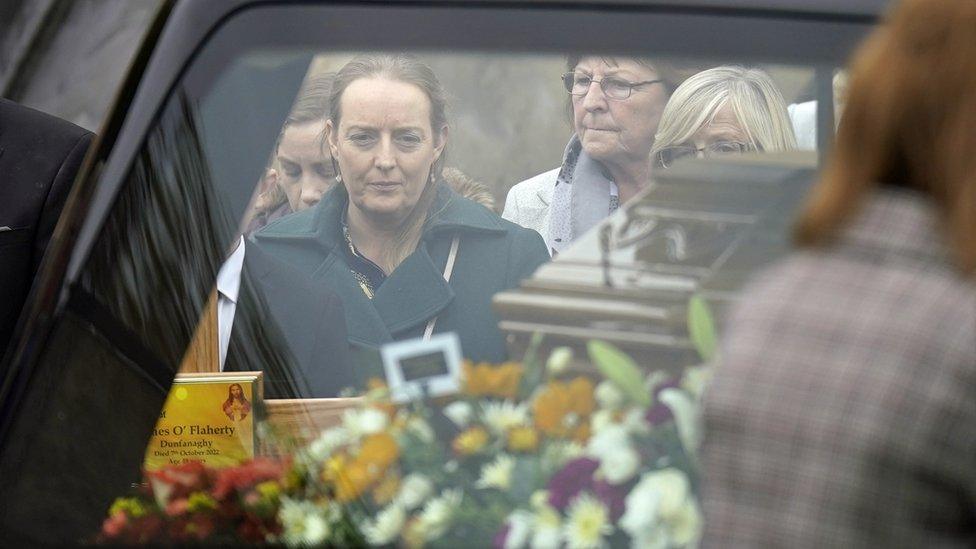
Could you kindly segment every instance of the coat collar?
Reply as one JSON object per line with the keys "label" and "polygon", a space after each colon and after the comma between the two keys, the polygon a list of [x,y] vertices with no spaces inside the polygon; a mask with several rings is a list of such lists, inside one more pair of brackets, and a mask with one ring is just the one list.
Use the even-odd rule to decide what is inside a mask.
{"label": "coat collar", "polygon": [[867,252],[890,257],[895,256],[925,262],[946,263],[950,262],[950,255],[935,207],[930,201],[917,192],[893,188],[883,188],[868,196],[860,210],[852,219],[850,223],[840,234],[839,243],[842,248],[863,253]]}
{"label": "coat collar", "polygon": [[503,235],[507,232],[499,217],[482,206],[460,197],[445,185],[440,184],[431,209],[434,213],[426,224],[418,249],[399,265],[380,287],[372,300],[367,298],[352,275],[343,255],[336,248],[344,244],[340,228],[341,215],[348,202],[348,195],[342,187],[336,187],[325,195],[317,207],[288,216],[261,233],[261,238],[270,244],[279,243],[303,247],[311,245],[323,251],[323,261],[312,273],[313,279],[326,281],[343,299],[346,311],[348,333],[350,342],[374,346],[397,339],[398,334],[424,325],[448,306],[455,295],[450,285],[443,279],[443,269],[451,239],[455,235]]}

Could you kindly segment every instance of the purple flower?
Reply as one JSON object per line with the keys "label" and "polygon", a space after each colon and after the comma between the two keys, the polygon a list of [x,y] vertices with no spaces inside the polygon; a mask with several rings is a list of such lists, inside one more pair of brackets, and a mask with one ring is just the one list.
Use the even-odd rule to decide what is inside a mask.
{"label": "purple flower", "polygon": [[588,458],[577,458],[569,462],[551,478],[547,486],[549,493],[549,504],[562,512],[566,509],[573,498],[581,492],[591,487],[593,474],[599,466],[599,461]]}
{"label": "purple flower", "polygon": [[630,482],[620,485],[613,485],[603,480],[598,480],[593,483],[592,490],[594,494],[607,508],[609,512],[611,521],[616,522],[624,514],[626,507],[625,499],[628,494],[635,481]]}
{"label": "purple flower", "polygon": [[674,378],[661,384],[656,387],[653,395],[655,404],[646,411],[645,420],[652,426],[658,426],[674,419],[673,414],[670,408],[659,400],[659,395],[663,390],[680,387],[680,378]]}

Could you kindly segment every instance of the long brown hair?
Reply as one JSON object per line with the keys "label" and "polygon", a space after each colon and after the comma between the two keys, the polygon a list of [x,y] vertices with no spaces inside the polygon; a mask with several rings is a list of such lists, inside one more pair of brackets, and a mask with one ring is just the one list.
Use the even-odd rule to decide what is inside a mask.
{"label": "long brown hair", "polygon": [[841,122],[832,156],[795,229],[796,242],[802,246],[817,246],[829,243],[873,189],[886,184],[910,188],[929,197],[938,210],[956,267],[970,275],[976,272],[976,2],[969,0],[904,0],[859,50],[853,62],[845,112]]}
{"label": "long brown hair", "polygon": [[[334,81],[329,103],[329,114],[334,128],[338,129],[341,117],[341,98],[348,86],[356,80],[378,76],[414,85],[421,89],[430,101],[430,124],[435,139],[447,125],[447,105],[446,92],[433,71],[429,66],[411,55],[398,54],[394,55],[360,55],[350,61],[339,70]],[[430,213],[430,208],[435,198],[437,185],[441,179],[446,150],[442,150],[440,157],[431,167],[426,184],[413,210],[402,223],[396,239],[390,251],[381,261],[381,266],[390,272],[412,253],[419,243],[424,225]]]}

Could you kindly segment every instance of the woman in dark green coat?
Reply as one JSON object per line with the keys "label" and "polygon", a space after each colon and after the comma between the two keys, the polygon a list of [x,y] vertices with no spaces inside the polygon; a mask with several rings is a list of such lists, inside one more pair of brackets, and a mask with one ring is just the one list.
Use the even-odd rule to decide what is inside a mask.
{"label": "woman in dark green coat", "polygon": [[408,56],[365,56],[354,59],[337,73],[326,130],[327,142],[337,166],[337,185],[316,207],[278,220],[255,235],[256,243],[270,253],[293,264],[336,292],[343,300],[350,343],[372,348],[393,341],[452,331],[458,333],[464,357],[477,361],[502,361],[507,358],[504,341],[490,306],[493,294],[512,287],[550,258],[540,234],[504,220],[489,210],[452,192],[441,180],[441,162],[448,135],[443,90],[430,68]]}

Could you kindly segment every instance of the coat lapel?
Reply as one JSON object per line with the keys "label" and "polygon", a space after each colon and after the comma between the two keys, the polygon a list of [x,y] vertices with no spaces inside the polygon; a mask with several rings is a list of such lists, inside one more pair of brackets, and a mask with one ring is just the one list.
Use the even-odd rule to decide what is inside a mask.
{"label": "coat lapel", "polygon": [[427,250],[427,244],[422,242],[416,251],[403,262],[380,287],[372,302],[379,317],[383,319],[387,330],[393,335],[425,323],[442,311],[454,297],[454,293],[450,286],[443,278],[442,269],[435,264]]}
{"label": "coat lapel", "polygon": [[325,284],[341,297],[346,314],[348,338],[351,343],[361,345],[376,346],[393,340],[391,333],[372,302],[366,296],[352,274],[350,269],[337,250],[332,250],[313,274],[313,278]]}

